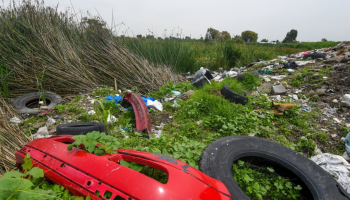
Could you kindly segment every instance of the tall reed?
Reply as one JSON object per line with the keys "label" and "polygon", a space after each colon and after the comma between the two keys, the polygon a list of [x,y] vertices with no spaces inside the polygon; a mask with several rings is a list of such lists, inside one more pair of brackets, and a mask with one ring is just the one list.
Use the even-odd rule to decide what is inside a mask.
{"label": "tall reed", "polygon": [[5,60],[8,67],[14,71],[16,79],[10,81],[8,85],[11,91],[10,96],[15,96],[36,90],[36,75],[46,69],[46,78],[45,82],[46,90],[55,92],[60,94],[81,92],[89,90],[100,85],[114,86],[114,77],[119,85],[128,88],[136,86],[143,93],[154,91],[169,81],[176,82],[183,80],[181,76],[176,75],[170,67],[163,64],[156,67],[141,56],[131,52],[126,46],[116,41],[114,35],[106,27],[101,19],[88,16],[81,16],[80,19],[91,19],[86,21],[77,20],[75,13],[67,12],[58,12],[57,8],[47,7],[44,3],[24,1],[20,4],[7,8],[0,8],[0,59]]}

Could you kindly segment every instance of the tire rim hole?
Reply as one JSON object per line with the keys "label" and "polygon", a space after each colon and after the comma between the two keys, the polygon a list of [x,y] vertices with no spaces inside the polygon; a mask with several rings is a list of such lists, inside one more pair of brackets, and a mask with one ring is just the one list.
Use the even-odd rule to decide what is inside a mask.
{"label": "tire rim hole", "polygon": [[[244,161],[246,163],[245,164],[249,163],[251,169],[259,171],[261,171],[264,173],[268,173],[274,176],[280,176],[283,178],[288,178],[290,182],[294,185],[300,185],[303,189],[299,191],[300,197],[298,198],[305,200],[311,200],[315,199],[313,196],[311,191],[301,178],[298,177],[295,173],[278,163],[269,159],[260,157],[252,156],[247,156],[243,157],[237,158],[233,164],[238,164],[238,160]],[[274,169],[274,173],[269,173],[266,167],[270,167]],[[262,171],[261,168],[266,169]],[[246,165],[243,166],[246,167]]]}
{"label": "tire rim hole", "polygon": [[[26,102],[25,103],[25,107],[32,109],[36,108],[40,108],[39,99],[40,98],[33,98],[35,99],[31,99]],[[47,98],[46,99],[46,105],[49,105],[51,102],[51,100]]]}

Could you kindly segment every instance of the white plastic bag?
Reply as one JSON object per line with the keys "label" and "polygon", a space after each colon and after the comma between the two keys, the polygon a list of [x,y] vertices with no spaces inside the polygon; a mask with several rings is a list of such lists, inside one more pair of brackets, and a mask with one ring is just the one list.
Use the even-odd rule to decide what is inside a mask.
{"label": "white plastic bag", "polygon": [[346,191],[350,194],[350,164],[341,156],[326,153],[323,154],[311,157],[311,160],[335,177],[336,179]]}

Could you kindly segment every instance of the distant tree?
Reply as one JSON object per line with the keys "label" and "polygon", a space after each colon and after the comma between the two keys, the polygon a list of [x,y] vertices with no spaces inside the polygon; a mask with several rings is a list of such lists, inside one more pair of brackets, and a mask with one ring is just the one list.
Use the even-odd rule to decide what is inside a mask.
{"label": "distant tree", "polygon": [[219,33],[219,39],[223,41],[231,40],[231,36],[230,35],[227,31],[223,31]]}
{"label": "distant tree", "polygon": [[243,38],[239,35],[234,35],[232,39],[234,40],[240,38],[241,39]]}
{"label": "distant tree", "polygon": [[163,40],[164,39],[160,37],[156,38],[159,40]]}
{"label": "distant tree", "polygon": [[256,42],[258,38],[258,34],[252,31],[247,30],[247,31],[242,32],[241,36],[244,41],[247,42]]}
{"label": "distant tree", "polygon": [[262,39],[261,42],[268,42],[268,40],[266,39]]}
{"label": "distant tree", "polygon": [[122,35],[119,37],[124,38],[125,38],[125,35]]}
{"label": "distant tree", "polygon": [[185,40],[191,40],[191,39],[188,35],[187,37],[186,35]]}
{"label": "distant tree", "polygon": [[201,36],[199,40],[203,40],[203,36],[202,38]]}
{"label": "distant tree", "polygon": [[241,38],[237,38],[233,40],[236,44],[244,44],[244,40]]}
{"label": "distant tree", "polygon": [[138,33],[137,38],[142,38],[142,36],[143,35],[139,34]]}
{"label": "distant tree", "polygon": [[297,30],[293,29],[291,31],[286,34],[286,36],[282,42],[283,43],[295,43],[296,41],[297,36],[298,34]]}
{"label": "distant tree", "polygon": [[209,28],[207,29],[206,38],[204,39],[208,40],[207,39],[211,40],[209,39],[214,39],[214,40],[219,38],[219,31],[215,29],[211,28]]}
{"label": "distant tree", "polygon": [[327,42],[328,40],[326,38],[322,38],[321,42],[322,41],[323,42]]}
{"label": "distant tree", "polygon": [[146,38],[149,39],[153,39],[155,37],[152,35],[146,35]]}
{"label": "distant tree", "polygon": [[276,43],[280,43],[280,41],[278,40],[276,40]]}

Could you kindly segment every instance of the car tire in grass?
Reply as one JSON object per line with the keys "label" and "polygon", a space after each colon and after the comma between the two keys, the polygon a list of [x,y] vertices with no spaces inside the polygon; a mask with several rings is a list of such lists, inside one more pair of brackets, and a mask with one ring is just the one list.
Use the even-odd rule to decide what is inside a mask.
{"label": "car tire in grass", "polygon": [[[32,93],[28,93],[15,99],[12,105],[15,109],[16,110],[20,113],[36,114],[40,112],[42,112],[42,110],[37,109],[33,109],[33,107],[37,107],[38,103],[39,103],[39,99],[42,101],[40,98],[40,93],[38,92],[34,92]],[[45,92],[45,96],[47,105],[47,109],[53,109],[62,99],[62,97],[54,93],[50,92]]]}
{"label": "car tire in grass", "polygon": [[105,132],[106,130],[106,128],[104,124],[96,122],[79,122],[77,123],[70,123],[64,124],[57,126],[57,135],[85,135],[90,132],[94,131]]}
{"label": "car tire in grass", "polygon": [[272,167],[278,175],[289,178],[292,183],[299,185],[303,188],[300,192],[303,199],[334,200],[334,199],[341,200],[350,199],[348,194],[336,180],[327,172],[303,155],[277,143],[264,139],[246,136],[228,136],[215,141],[208,146],[202,154],[199,166],[200,170],[210,176],[223,182],[226,186],[234,199],[245,200],[250,199],[235,181],[232,172],[232,165],[239,160],[249,162],[253,165],[261,167]]}
{"label": "car tire in grass", "polygon": [[306,59],[310,57],[310,58],[315,59],[321,58],[324,59],[326,58],[326,54],[314,53],[312,54],[308,54],[303,56],[303,59]]}
{"label": "car tire in grass", "polygon": [[243,104],[244,104],[248,102],[248,98],[244,96],[234,92],[233,91],[229,89],[229,85],[224,85],[221,91],[221,94],[227,99],[232,102]]}

